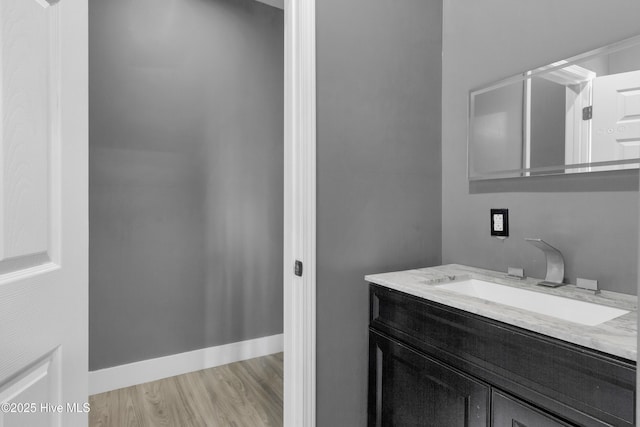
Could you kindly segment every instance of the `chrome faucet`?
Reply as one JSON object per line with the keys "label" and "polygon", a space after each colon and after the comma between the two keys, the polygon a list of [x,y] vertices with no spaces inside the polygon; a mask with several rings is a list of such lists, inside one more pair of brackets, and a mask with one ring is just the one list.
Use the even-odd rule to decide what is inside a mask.
{"label": "chrome faucet", "polygon": [[538,283],[539,285],[553,287],[557,287],[563,285],[564,275],[564,260],[561,252],[541,239],[525,238],[527,242],[540,249],[545,253],[546,259],[546,268],[547,270],[545,280]]}

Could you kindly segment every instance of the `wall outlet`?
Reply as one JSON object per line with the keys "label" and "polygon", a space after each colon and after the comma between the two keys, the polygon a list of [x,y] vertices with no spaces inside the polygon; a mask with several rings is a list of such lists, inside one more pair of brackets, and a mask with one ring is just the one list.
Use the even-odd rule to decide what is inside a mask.
{"label": "wall outlet", "polygon": [[508,237],[509,235],[508,209],[491,209],[491,236],[495,236]]}

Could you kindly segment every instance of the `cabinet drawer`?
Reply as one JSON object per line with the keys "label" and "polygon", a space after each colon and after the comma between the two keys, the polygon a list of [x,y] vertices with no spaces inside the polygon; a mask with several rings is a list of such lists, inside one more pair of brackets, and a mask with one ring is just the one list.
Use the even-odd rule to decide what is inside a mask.
{"label": "cabinet drawer", "polygon": [[492,418],[491,427],[570,427],[571,425],[549,416],[523,403],[504,395],[499,392],[493,391],[492,396]]}
{"label": "cabinet drawer", "polygon": [[395,338],[455,367],[562,417],[584,426],[599,426],[603,425],[634,426],[635,394],[635,363],[610,356],[452,308],[375,285],[371,285],[371,327]]}

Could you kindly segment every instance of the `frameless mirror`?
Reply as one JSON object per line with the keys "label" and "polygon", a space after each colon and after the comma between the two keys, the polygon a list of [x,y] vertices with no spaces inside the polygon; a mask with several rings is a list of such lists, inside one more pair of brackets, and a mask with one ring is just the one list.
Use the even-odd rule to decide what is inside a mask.
{"label": "frameless mirror", "polygon": [[592,172],[636,168],[640,163],[640,35],[606,47],[529,71],[470,93],[470,113],[468,137],[468,176],[470,180]]}

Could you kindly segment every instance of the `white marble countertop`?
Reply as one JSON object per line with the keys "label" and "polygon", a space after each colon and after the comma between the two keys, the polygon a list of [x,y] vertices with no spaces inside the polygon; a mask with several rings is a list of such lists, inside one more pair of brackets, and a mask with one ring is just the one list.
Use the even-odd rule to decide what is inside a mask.
{"label": "white marble countertop", "polygon": [[[634,361],[637,361],[637,296],[604,291],[597,295],[576,289],[574,285],[567,285],[556,288],[548,288],[536,285],[541,279],[526,278],[522,280],[509,278],[503,273],[455,264],[434,267],[369,275],[365,276],[366,281],[452,307],[575,344]],[[631,311],[626,314],[595,326],[588,326],[477,298],[437,288],[435,285],[450,282],[453,275],[458,280],[473,278],[515,287],[618,308]]]}

